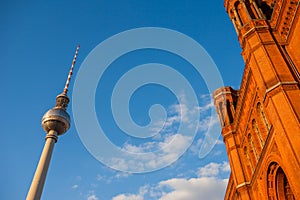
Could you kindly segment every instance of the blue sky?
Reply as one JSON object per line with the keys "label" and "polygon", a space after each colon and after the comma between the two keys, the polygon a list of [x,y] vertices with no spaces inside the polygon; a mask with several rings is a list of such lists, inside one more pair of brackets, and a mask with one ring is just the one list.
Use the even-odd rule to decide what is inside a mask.
{"label": "blue sky", "polygon": [[[142,0],[122,1],[12,1],[0,2],[1,79],[0,80],[2,113],[0,117],[2,137],[0,151],[1,160],[0,199],[24,199],[27,193],[43,147],[45,134],[40,124],[41,118],[45,111],[54,106],[55,98],[63,89],[76,46],[79,42],[81,46],[74,72],[74,76],[84,67],[83,62],[98,44],[115,35],[124,31],[144,27],[157,27],[171,29],[186,35],[199,43],[208,53],[215,63],[225,84],[238,88],[242,77],[243,64],[235,31],[224,9],[223,2],[218,0],[204,1],[174,1],[160,0],[146,1]],[[204,80],[187,61],[172,53],[155,49],[141,49],[121,56],[112,63],[103,75],[96,89],[95,102],[96,115],[108,139],[117,146],[125,150],[137,153],[152,152],[174,140],[175,147],[163,151],[162,162],[192,139],[191,144],[181,157],[164,168],[145,173],[128,173],[124,171],[135,164],[126,161],[113,163],[115,168],[124,169],[123,171],[117,171],[98,161],[86,148],[82,142],[78,131],[73,120],[69,131],[59,139],[55,146],[43,194],[42,199],[73,199],[102,200],[111,199],[115,200],[168,199],[220,199],[224,193],[229,172],[225,149],[220,137],[210,154],[200,159],[198,153],[203,143],[208,123],[207,119],[212,108],[209,93]],[[131,97],[128,108],[135,123],[145,127],[150,121],[148,110],[153,104],[160,104],[165,108],[167,117],[162,130],[153,137],[143,138],[135,137],[123,131],[114,120],[110,105],[113,89],[120,78],[136,66],[148,63],[160,63],[171,67],[184,76],[191,84],[199,102],[197,109],[201,114],[196,136],[190,139],[178,133],[179,119],[188,121],[191,110],[185,109],[189,100],[183,91],[178,97],[165,87],[154,84],[147,84],[135,91]],[[72,95],[75,77],[71,80],[70,98]],[[152,157],[144,158],[146,163],[150,163]],[[218,126],[217,119],[213,116],[214,126]],[[68,109],[72,119],[72,103]],[[114,51],[114,45],[106,50]],[[153,169],[160,163],[152,163]],[[102,149],[108,153],[111,149]],[[177,135],[178,141],[172,139]],[[160,124],[156,123],[158,129]]]}

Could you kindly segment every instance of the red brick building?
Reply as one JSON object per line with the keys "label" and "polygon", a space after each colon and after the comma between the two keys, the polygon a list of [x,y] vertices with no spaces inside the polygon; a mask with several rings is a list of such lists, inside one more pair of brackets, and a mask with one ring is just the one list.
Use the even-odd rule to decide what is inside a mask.
{"label": "red brick building", "polygon": [[245,64],[240,90],[235,90],[230,87],[219,88],[214,94],[214,100],[222,128],[222,132],[232,172],[228,183],[225,199],[236,199],[240,200],[249,199],[292,200],[300,200],[300,77],[300,0],[225,0],[225,8],[236,30],[242,50],[242,54]]}

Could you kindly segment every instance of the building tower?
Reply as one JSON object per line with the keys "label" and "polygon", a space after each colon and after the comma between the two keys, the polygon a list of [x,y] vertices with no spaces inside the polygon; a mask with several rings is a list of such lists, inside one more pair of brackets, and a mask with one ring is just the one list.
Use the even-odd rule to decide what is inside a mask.
{"label": "building tower", "polygon": [[45,144],[34,176],[26,199],[29,200],[39,200],[41,196],[48,169],[53,151],[54,145],[57,142],[58,136],[63,134],[69,129],[70,125],[70,116],[66,111],[69,101],[70,101],[67,95],[69,85],[75,63],[77,58],[78,52],[80,46],[78,44],[75,54],[69,73],[63,93],[56,97],[56,106],[45,113],[42,119],[42,126],[47,134],[45,140]]}
{"label": "building tower", "polygon": [[300,80],[300,8],[299,10],[300,0],[225,0],[224,5],[237,33],[242,50],[242,54],[245,64],[240,90],[234,90],[229,87],[221,88],[214,92],[214,100],[221,124],[223,137],[231,169],[231,173],[225,195],[225,199],[253,200],[257,199],[282,200],[300,200]]}

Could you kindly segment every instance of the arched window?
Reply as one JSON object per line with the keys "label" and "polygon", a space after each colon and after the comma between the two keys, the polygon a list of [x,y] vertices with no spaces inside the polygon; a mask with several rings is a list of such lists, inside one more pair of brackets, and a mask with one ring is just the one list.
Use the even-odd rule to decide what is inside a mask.
{"label": "arched window", "polygon": [[239,34],[238,26],[239,27],[240,26],[239,22],[238,22],[233,10],[231,10],[230,13],[230,17],[231,19],[237,34]]}
{"label": "arched window", "polygon": [[251,4],[249,0],[245,0],[245,4],[250,17],[252,18],[250,19],[258,19],[259,17],[253,4],[252,3]]}
{"label": "arched window", "polygon": [[247,23],[249,19],[247,14],[248,14],[246,10],[244,8],[242,4],[242,2],[241,4],[238,0],[235,4],[235,9],[237,12],[237,16],[239,19],[241,23],[241,27],[242,26]]}
{"label": "arched window", "polygon": [[230,104],[229,100],[226,100],[226,107],[227,113],[229,120],[230,125],[232,122],[233,124],[233,116]]}
{"label": "arched window", "polygon": [[246,145],[244,148],[244,154],[246,162],[245,161],[246,165],[246,166],[248,174],[249,180],[252,174],[254,169],[253,164],[249,155],[249,153]]}
{"label": "arched window", "polygon": [[261,10],[262,12],[265,16],[267,20],[270,20],[272,17],[273,10],[276,0],[256,0],[256,2],[258,6]]}
{"label": "arched window", "polygon": [[258,142],[259,142],[261,149],[263,147],[264,143],[261,133],[255,119],[253,119],[252,122],[252,127],[258,138]]}
{"label": "arched window", "polygon": [[219,104],[219,113],[221,124],[222,126],[226,125],[223,123],[225,123],[224,119],[223,110],[223,104],[221,101]]}
{"label": "arched window", "polygon": [[265,18],[263,13],[262,12],[262,11],[258,6],[256,1],[255,0],[251,0],[251,5],[253,9],[253,11],[255,15],[257,18],[258,20],[258,18],[263,19]]}
{"label": "arched window", "polygon": [[270,127],[267,119],[263,110],[261,103],[258,103],[257,106],[257,112],[259,113],[263,123],[264,123],[264,124],[266,128],[268,132],[270,128]]}
{"label": "arched window", "polygon": [[268,170],[267,178],[268,184],[267,182],[268,192],[268,199],[281,200],[295,200],[295,198],[293,194],[293,192],[290,187],[290,185],[286,176],[283,170],[278,164],[279,163],[272,162],[274,163],[271,163]]}
{"label": "arched window", "polygon": [[248,134],[248,142],[249,146],[251,149],[253,153],[255,160],[255,165],[257,160],[258,160],[258,156],[257,149],[256,148],[253,140],[251,134]]}

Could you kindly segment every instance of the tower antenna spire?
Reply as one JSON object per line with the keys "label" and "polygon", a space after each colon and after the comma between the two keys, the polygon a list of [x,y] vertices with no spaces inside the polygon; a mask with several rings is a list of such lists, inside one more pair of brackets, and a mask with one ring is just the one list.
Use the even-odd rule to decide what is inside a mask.
{"label": "tower antenna spire", "polygon": [[47,111],[44,115],[42,119],[42,126],[44,130],[47,134],[45,144],[34,176],[29,190],[27,196],[26,200],[39,200],[41,197],[46,177],[51,158],[54,147],[54,145],[57,141],[59,136],[65,133],[70,127],[70,121],[71,123],[70,117],[66,110],[69,102],[70,101],[67,95],[69,85],[78,53],[80,45],[78,45],[75,53],[69,73],[63,93],[58,95],[56,98],[56,103],[55,107]]}
{"label": "tower antenna spire", "polygon": [[78,53],[80,47],[79,43],[76,49],[75,53],[70,69],[68,76],[63,92],[63,94],[67,95],[69,84],[73,73],[73,69],[75,65]]}

